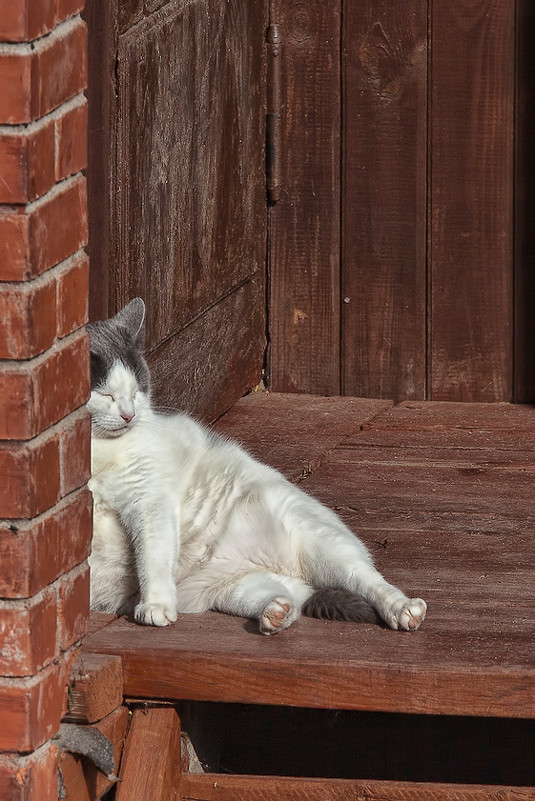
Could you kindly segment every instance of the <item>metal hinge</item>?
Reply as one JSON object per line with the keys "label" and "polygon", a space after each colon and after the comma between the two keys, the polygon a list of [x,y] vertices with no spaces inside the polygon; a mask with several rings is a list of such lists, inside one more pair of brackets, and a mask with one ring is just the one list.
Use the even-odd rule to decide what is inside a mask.
{"label": "metal hinge", "polygon": [[280,198],[280,126],[281,122],[280,103],[281,42],[279,28],[277,24],[271,24],[267,30],[268,62],[267,87],[266,140],[266,186],[268,203],[275,204]]}

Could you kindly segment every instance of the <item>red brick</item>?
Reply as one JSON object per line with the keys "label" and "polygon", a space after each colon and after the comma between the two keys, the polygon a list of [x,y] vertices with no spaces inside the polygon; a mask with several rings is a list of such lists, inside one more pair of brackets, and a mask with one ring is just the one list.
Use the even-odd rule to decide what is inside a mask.
{"label": "red brick", "polygon": [[62,24],[31,47],[25,44],[8,46],[0,55],[0,123],[15,124],[28,123],[45,115],[85,89],[87,82],[86,24],[78,17]]}
{"label": "red brick", "polygon": [[47,192],[55,184],[55,128],[53,120],[48,120],[44,123],[0,134],[0,162],[4,179],[0,184],[0,203],[26,203]]}
{"label": "red brick", "polygon": [[0,281],[12,281],[25,280],[32,277],[30,243],[30,222],[29,217],[22,208],[0,208]]}
{"label": "red brick", "polygon": [[32,375],[24,365],[20,368],[9,366],[0,368],[0,381],[2,388],[0,395],[0,436],[4,439],[29,439],[33,433],[32,416],[34,412],[33,403],[33,388]]}
{"label": "red brick", "polygon": [[83,10],[84,6],[84,0],[57,0],[56,5],[56,16],[58,20],[62,20]]}
{"label": "red brick", "polygon": [[61,25],[48,37],[43,42],[42,47],[36,48],[37,63],[35,69],[39,76],[39,83],[34,92],[32,111],[34,118],[40,117],[56,108],[69,99],[84,90],[87,84],[87,33],[85,23],[78,17]]}
{"label": "red brick", "polygon": [[88,232],[85,179],[79,176],[67,180],[50,191],[43,197],[25,207],[6,207],[0,210],[0,281],[23,281],[39,275],[84,247],[87,243]]}
{"label": "red brick", "polygon": [[41,363],[36,375],[34,390],[36,421],[36,433],[45,429],[85,403],[89,396],[89,346],[87,334],[81,331],[64,340],[56,346],[50,358],[44,359],[40,357]]}
{"label": "red brick", "polygon": [[87,323],[88,305],[89,261],[87,255],[83,252],[77,254],[65,264],[58,276],[57,287],[57,337],[62,338]]}
{"label": "red brick", "polygon": [[77,177],[65,182],[29,207],[30,219],[30,232],[29,230],[32,275],[40,274],[52,266],[62,261],[86,245],[88,233],[85,178]]}
{"label": "red brick", "polygon": [[88,236],[85,179],[78,177],[67,182],[54,190],[33,206],[30,217],[30,246],[33,271],[38,274],[60,262],[86,245]]}
{"label": "red brick", "polygon": [[92,531],[92,495],[86,487],[72,494],[58,505],[32,520],[14,521],[11,525],[6,521],[0,528],[0,597],[7,598],[31,597],[55,580],[62,574],[84,561],[89,554]]}
{"label": "red brick", "polygon": [[19,601],[0,602],[0,674],[6,676],[32,676],[52,661],[56,655],[57,607],[55,590],[48,589],[31,599]]}
{"label": "red brick", "polygon": [[14,124],[32,121],[32,75],[34,63],[34,54],[28,45],[21,45],[17,50],[13,47],[0,53],[0,124]]}
{"label": "red brick", "polygon": [[2,322],[0,329],[0,359],[29,359],[48,349],[56,338],[56,282],[51,275],[27,283],[15,284],[0,284],[0,318]]}
{"label": "red brick", "polygon": [[28,443],[0,443],[0,474],[2,478],[0,485],[0,518],[31,518],[51,507],[59,500],[60,491],[59,436],[53,431],[35,439]]}
{"label": "red brick", "polygon": [[91,425],[89,414],[84,409],[67,418],[62,425],[63,429],[60,435],[61,494],[64,496],[87,483],[90,477],[91,440],[90,441]]}
{"label": "red brick", "polygon": [[87,167],[87,122],[88,116],[87,101],[83,95],[70,103],[68,108],[55,120],[57,149],[56,158],[56,181],[61,180]]}
{"label": "red brick", "polygon": [[68,681],[72,658],[70,654],[45,668],[32,678],[0,679],[0,718],[2,722],[0,729],[0,750],[27,752],[34,750],[52,738],[59,728],[60,721],[65,709],[65,687]]}
{"label": "red brick", "polygon": [[31,41],[48,32],[54,27],[56,15],[56,4],[55,0],[12,0],[0,0],[0,40],[16,42]]}
{"label": "red brick", "polygon": [[7,440],[29,440],[84,404],[89,396],[89,351],[87,333],[80,332],[65,339],[42,355],[25,362],[4,363],[0,368],[0,379],[3,389],[0,395],[0,438]]}
{"label": "red brick", "polygon": [[53,743],[48,743],[26,757],[13,754],[0,755],[0,798],[4,801],[57,801],[58,795],[58,766],[59,756],[57,746]]}
{"label": "red brick", "polygon": [[58,617],[60,625],[60,647],[64,650],[68,648],[83,637],[86,633],[89,620],[89,568],[86,564],[76,568],[60,580]]}

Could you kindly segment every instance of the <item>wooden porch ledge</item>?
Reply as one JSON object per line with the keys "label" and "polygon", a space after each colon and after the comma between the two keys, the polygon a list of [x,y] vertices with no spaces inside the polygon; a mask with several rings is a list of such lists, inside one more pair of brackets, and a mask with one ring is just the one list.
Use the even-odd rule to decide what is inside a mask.
{"label": "wooden porch ledge", "polygon": [[279,469],[336,510],[372,549],[377,565],[388,579],[429,602],[428,619],[416,634],[387,631],[373,626],[302,619],[281,636],[263,637],[250,622],[215,613],[181,616],[175,625],[165,629],[143,628],[125,619],[95,617],[95,631],[85,640],[86,651],[119,654],[123,661],[125,696],[418,713],[527,718],[535,717],[534,647],[535,409],[521,406],[406,402],[398,406],[382,401],[257,394],[243,398],[215,427],[243,442],[253,453]]}

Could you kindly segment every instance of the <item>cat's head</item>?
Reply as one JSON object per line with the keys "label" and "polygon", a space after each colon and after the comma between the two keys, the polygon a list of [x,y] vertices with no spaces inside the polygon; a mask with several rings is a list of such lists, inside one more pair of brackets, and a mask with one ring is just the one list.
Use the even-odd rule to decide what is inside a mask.
{"label": "cat's head", "polygon": [[145,306],[142,298],[136,298],[109,320],[87,324],[90,341],[91,361],[91,395],[86,407],[91,414],[93,435],[103,437],[113,437],[122,435],[136,423],[143,411],[150,406],[150,383],[148,367],[142,352],[142,337]]}

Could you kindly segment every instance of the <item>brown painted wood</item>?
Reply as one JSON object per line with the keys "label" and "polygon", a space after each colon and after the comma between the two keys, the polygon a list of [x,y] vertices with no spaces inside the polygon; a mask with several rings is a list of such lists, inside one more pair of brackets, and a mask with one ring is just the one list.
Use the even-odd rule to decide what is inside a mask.
{"label": "brown painted wood", "polygon": [[430,288],[429,331],[430,367],[429,396],[435,400],[482,401],[510,400],[512,392],[512,268],[514,115],[515,5],[497,0],[476,3],[449,0],[431,3],[431,96],[430,162],[431,174],[430,217]]}
{"label": "brown painted wood", "polygon": [[[123,659],[125,690],[130,695],[403,712],[528,718],[535,714],[535,678],[532,649],[535,633],[531,610],[534,562],[532,493],[535,456],[532,434],[534,413],[530,408],[500,404],[407,403],[376,409],[369,429],[357,413],[354,420],[347,420],[349,399],[318,399],[315,414],[340,402],[348,434],[344,439],[341,428],[319,422],[319,445],[315,441],[312,405],[299,421],[300,397],[279,398],[269,396],[245,399],[231,415],[228,433],[234,433],[241,418],[242,442],[275,461],[296,475],[295,453],[310,454],[311,469],[302,486],[337,511],[366,542],[384,575],[412,595],[420,595],[429,601],[429,617],[414,636],[365,626],[302,619],[281,637],[267,638],[257,635],[255,624],[220,615],[181,616],[177,624],[166,630],[142,629],[121,618],[88,639],[87,648],[105,653],[120,653]],[[492,431],[496,430],[497,450],[493,450]],[[289,426],[276,423],[286,417]]]}
{"label": "brown painted wood", "polygon": [[296,779],[266,776],[228,776],[221,774],[183,776],[179,796],[179,801],[271,801],[274,797],[281,801],[374,801],[469,801],[526,801],[533,797],[531,788],[516,787],[465,785],[430,783],[363,781],[312,779]]}
{"label": "brown painted wood", "polygon": [[518,0],[516,4],[517,22],[517,85],[516,106],[515,225],[515,300],[514,383],[514,398],[516,402],[533,402],[535,398],[535,361],[533,357],[533,344],[535,340],[535,317],[532,312],[535,307],[535,230],[533,223],[535,216],[535,156],[532,145],[532,139],[535,122],[535,69],[532,55],[535,32],[535,6],[528,0]]}
{"label": "brown painted wood", "polygon": [[181,758],[180,753],[180,723],[176,710],[171,707],[148,707],[134,710],[121,764],[120,775],[121,780],[116,789],[116,801],[146,801],[153,798],[159,801],[174,801],[180,777]]}
{"label": "brown painted wood", "polygon": [[86,0],[83,15],[88,27],[88,86],[86,92],[88,100],[88,152],[87,191],[89,226],[90,283],[89,288],[89,311],[91,320],[104,319],[109,315],[109,275],[111,260],[110,245],[112,234],[110,230],[111,218],[111,160],[115,123],[114,108],[115,88],[115,51],[116,25],[114,11],[115,3],[103,3],[98,0]]}
{"label": "brown painted wood", "polygon": [[119,657],[95,654],[80,654],[77,659],[72,669],[68,691],[68,713],[63,717],[63,722],[93,723],[103,718],[121,705],[123,698],[123,691],[121,661]]}
{"label": "brown painted wood", "polygon": [[[153,399],[156,406],[168,410],[178,409],[192,413],[207,422],[211,422],[232,405],[241,394],[258,385],[261,379],[264,344],[263,336],[256,337],[252,330],[263,331],[262,286],[251,280],[238,288],[148,354],[153,386]],[[236,323],[243,319],[243,326]]]}
{"label": "brown painted wood", "polygon": [[281,176],[280,199],[270,211],[270,345],[268,371],[270,388],[276,391],[295,391],[331,395],[340,393],[339,354],[340,154],[340,38],[341,1],[326,3],[320,0],[271,0],[271,23],[277,23],[281,39],[281,119],[280,156]]}
{"label": "brown painted wood", "polygon": [[261,379],[265,346],[265,272],[267,221],[265,198],[265,31],[267,23],[267,2],[248,3],[243,0],[171,0],[120,0],[103,8],[98,0],[88,0],[94,89],[90,101],[90,129],[96,127],[88,171],[95,172],[90,187],[96,260],[92,277],[92,318],[108,316],[137,294],[147,302],[147,348],[156,361],[155,402],[175,408],[182,406],[213,419]]}
{"label": "brown painted wood", "polygon": [[375,416],[389,408],[391,402],[351,398],[327,398],[319,396],[300,395],[297,404],[295,396],[257,391],[243,398],[213,426],[220,433],[244,444],[253,455],[282,472],[292,480],[297,480],[320,465],[327,454],[343,440],[359,431],[361,427],[373,421]]}
{"label": "brown painted wood", "polygon": [[492,434],[515,433],[522,439],[535,431],[535,410],[534,406],[499,403],[472,403],[468,404],[449,402],[403,402],[382,414],[381,418],[372,422],[372,427],[378,427],[382,429],[399,428],[399,429],[437,431],[464,429],[474,433],[485,432]]}
{"label": "brown painted wood", "polygon": [[[139,697],[188,699],[245,703],[254,703],[431,714],[490,715],[497,717],[531,717],[535,716],[533,667],[530,650],[526,652],[526,639],[511,631],[497,633],[487,610],[488,626],[481,626],[474,615],[464,623],[462,608],[450,609],[450,618],[439,625],[432,617],[416,636],[371,627],[303,619],[281,638],[262,638],[251,623],[213,613],[180,617],[176,625],[163,631],[142,628],[122,619],[88,639],[85,649],[105,653],[122,653],[125,693]],[[425,574],[423,570],[420,586],[425,590]],[[480,604],[480,615],[485,613],[485,604]]]}
{"label": "brown painted wood", "polygon": [[426,371],[426,212],[427,166],[426,142],[427,126],[427,4],[414,0],[398,4],[386,2],[352,2],[344,3],[343,185],[342,276],[342,393],[349,395],[400,399],[425,397]]}

